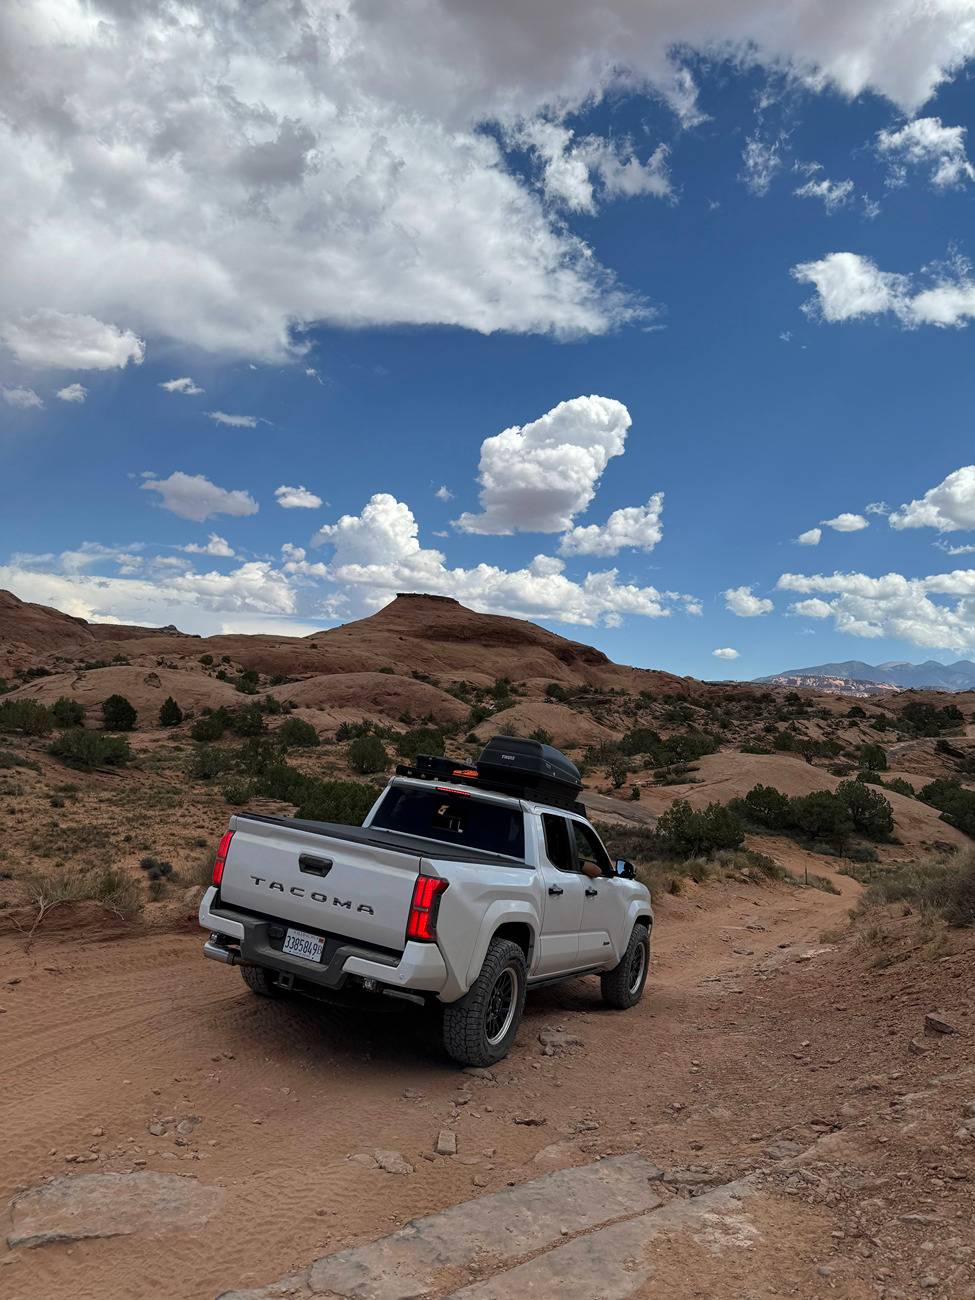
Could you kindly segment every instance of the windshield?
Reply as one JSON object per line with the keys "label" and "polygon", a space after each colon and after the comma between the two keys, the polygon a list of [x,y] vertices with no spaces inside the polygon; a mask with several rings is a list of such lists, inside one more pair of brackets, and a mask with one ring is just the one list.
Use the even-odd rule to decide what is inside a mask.
{"label": "windshield", "polygon": [[394,786],[387,793],[372,819],[372,826],[444,842],[455,846],[523,859],[525,847],[523,814],[520,809],[479,799],[469,795],[434,789]]}

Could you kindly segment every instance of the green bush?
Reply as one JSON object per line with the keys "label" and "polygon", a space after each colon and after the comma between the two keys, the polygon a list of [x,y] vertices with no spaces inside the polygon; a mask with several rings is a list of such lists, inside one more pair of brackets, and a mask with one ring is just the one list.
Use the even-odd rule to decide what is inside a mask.
{"label": "green bush", "polygon": [[312,778],[302,790],[295,814],[299,818],[351,825],[361,825],[376,799],[378,792],[374,786],[355,781],[329,781]]}
{"label": "green bush", "polygon": [[378,737],[373,735],[355,738],[350,744],[348,751],[348,762],[351,769],[362,774],[368,774],[386,771],[389,765],[389,759],[386,749]]}
{"label": "green bush", "polygon": [[191,738],[195,741],[209,744],[222,738],[226,730],[226,722],[216,713],[197,719],[190,731]]}
{"label": "green bush", "polygon": [[854,831],[854,822],[848,808],[827,789],[796,797],[790,801],[790,823],[801,833],[815,840],[821,840],[833,843],[841,843]]}
{"label": "green bush", "polygon": [[781,830],[789,825],[790,798],[773,787],[760,784],[754,787],[741,798],[731,801],[731,808],[748,822],[770,830]]}
{"label": "green bush", "polygon": [[880,772],[887,770],[888,764],[887,756],[883,747],[875,743],[868,743],[861,748],[859,756],[859,764],[862,769]]}
{"label": "green bush", "polygon": [[940,709],[931,704],[919,701],[912,701],[900,711],[899,720],[902,729],[923,737],[936,737],[949,730],[953,730],[963,725],[964,717],[960,709],[955,705],[951,704]]}
{"label": "green bush", "polygon": [[106,731],[132,731],[137,723],[137,711],[128,699],[120,694],[113,694],[102,703],[103,724]]}
{"label": "green bush", "polygon": [[51,707],[50,711],[52,719],[60,727],[66,728],[83,726],[85,721],[85,711],[83,705],[78,701],[66,696],[60,696]]}
{"label": "green bush", "polygon": [[975,792],[968,790],[955,780],[946,778],[940,778],[923,787],[916,797],[940,810],[942,819],[975,839]]}
{"label": "green bush", "polygon": [[289,717],[275,732],[274,737],[282,748],[305,748],[318,746],[320,742],[316,729],[309,721],[296,717]]}
{"label": "green bush", "polygon": [[30,736],[42,736],[50,733],[54,727],[54,721],[50,711],[35,699],[0,700],[0,732],[18,732]]}
{"label": "green bush", "polygon": [[248,706],[226,713],[228,724],[235,734],[242,737],[258,736],[266,730],[266,724],[261,706],[256,702]]}
{"label": "green bush", "polygon": [[882,871],[874,869],[870,886],[861,900],[861,907],[894,902],[911,902],[936,912],[953,926],[975,926],[975,855],[970,851],[963,855],[931,860],[922,864],[910,863]]}
{"label": "green bush", "polygon": [[865,783],[853,780],[841,782],[834,791],[834,798],[845,806],[851,818],[856,831],[872,839],[881,839],[890,836],[893,830],[893,815],[890,803],[875,789]]}
{"label": "green bush", "polygon": [[124,737],[112,736],[82,728],[71,728],[61,733],[51,744],[49,748],[51,753],[69,765],[89,770],[99,766],[124,766],[131,758],[131,751],[128,742]]}
{"label": "green bush", "polygon": [[431,727],[417,727],[402,733],[397,739],[396,743],[399,754],[411,761],[415,761],[416,757],[421,754],[437,756],[443,755],[445,750],[443,733],[439,730]]}
{"label": "green bush", "polygon": [[744,825],[734,811],[723,805],[714,803],[699,811],[692,809],[686,800],[678,799],[658,818],[655,835],[664,851],[683,858],[709,854],[720,849],[732,849],[740,846],[744,838]]}
{"label": "green bush", "polygon": [[896,777],[888,780],[882,783],[885,788],[893,792],[898,793],[907,797],[916,799],[918,796],[913,786],[904,778]]}
{"label": "green bush", "polygon": [[187,765],[187,774],[191,779],[200,780],[210,780],[222,774],[228,770],[231,760],[229,754],[225,751],[209,745],[201,745],[191,756]]}
{"label": "green bush", "polygon": [[244,669],[239,672],[234,683],[237,690],[242,693],[247,694],[256,694],[259,686],[259,675],[257,671],[253,669]]}
{"label": "green bush", "polygon": [[221,794],[228,804],[240,806],[246,804],[251,798],[253,791],[251,782],[240,778],[236,778],[224,783],[221,787]]}
{"label": "green bush", "polygon": [[183,712],[173,697],[169,695],[159,709],[159,722],[162,727],[172,727],[180,725],[183,720]]}

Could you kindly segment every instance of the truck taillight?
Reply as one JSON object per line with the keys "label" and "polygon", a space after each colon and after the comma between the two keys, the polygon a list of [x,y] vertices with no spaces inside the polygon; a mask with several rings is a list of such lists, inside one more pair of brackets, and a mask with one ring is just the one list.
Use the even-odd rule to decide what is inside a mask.
{"label": "truck taillight", "polygon": [[212,877],[212,885],[219,887],[221,883],[225,865],[234,832],[229,829],[221,838],[213,864]]}
{"label": "truck taillight", "polygon": [[415,882],[407,926],[406,936],[408,940],[427,942],[435,942],[437,937],[436,924],[441,897],[448,886],[448,882],[442,879],[420,875]]}

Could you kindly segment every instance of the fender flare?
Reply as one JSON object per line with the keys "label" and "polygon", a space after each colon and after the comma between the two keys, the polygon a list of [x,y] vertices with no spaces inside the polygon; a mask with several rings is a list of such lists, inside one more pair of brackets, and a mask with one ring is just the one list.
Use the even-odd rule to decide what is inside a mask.
{"label": "fender flare", "polygon": [[627,911],[628,934],[636,924],[642,921],[647,924],[648,932],[652,933],[654,918],[652,908],[647,900],[634,899],[631,903]]}
{"label": "fender flare", "polygon": [[533,964],[540,927],[538,915],[534,907],[527,901],[507,900],[497,900],[490,905],[483,917],[473,948],[466,978],[466,987],[470,987],[482,968],[489,945],[495,934],[502,925],[513,923],[526,925],[531,933],[531,948],[527,958],[529,972]]}

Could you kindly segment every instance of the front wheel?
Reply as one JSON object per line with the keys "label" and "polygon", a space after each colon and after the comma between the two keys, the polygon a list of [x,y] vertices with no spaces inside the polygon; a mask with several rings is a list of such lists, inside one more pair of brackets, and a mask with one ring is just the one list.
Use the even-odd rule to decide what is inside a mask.
{"label": "front wheel", "polygon": [[495,938],[489,947],[479,975],[465,996],[445,1008],[443,1019],[443,1040],[446,1051],[454,1060],[465,1066],[486,1067],[494,1064],[506,1056],[517,1032],[524,1006],[527,984],[527,968],[524,953],[514,942]]}
{"label": "front wheel", "polygon": [[627,948],[620,961],[615,967],[601,976],[601,993],[605,1004],[616,1009],[629,1009],[642,999],[649,968],[650,950],[649,932],[645,924],[637,923],[632,931]]}

